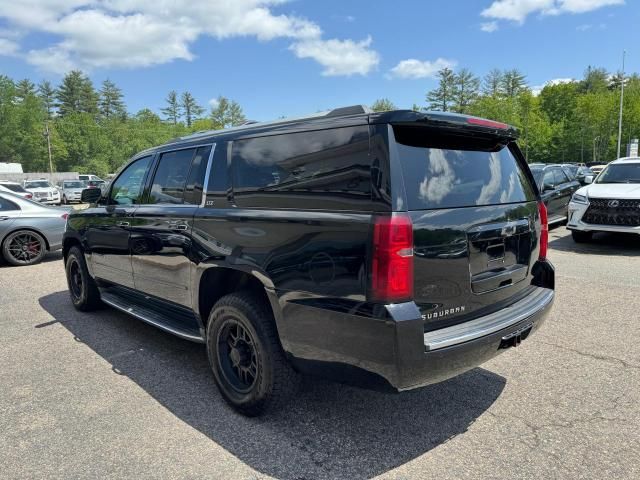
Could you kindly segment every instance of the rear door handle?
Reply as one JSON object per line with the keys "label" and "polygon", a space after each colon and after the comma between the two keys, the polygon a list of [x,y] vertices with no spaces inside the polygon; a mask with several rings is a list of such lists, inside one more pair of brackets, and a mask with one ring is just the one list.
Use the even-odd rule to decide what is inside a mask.
{"label": "rear door handle", "polygon": [[8,220],[10,218],[7,216],[0,216],[0,221]]}
{"label": "rear door handle", "polygon": [[122,227],[129,227],[130,225],[130,223],[128,222],[119,222],[118,221],[117,226]]}

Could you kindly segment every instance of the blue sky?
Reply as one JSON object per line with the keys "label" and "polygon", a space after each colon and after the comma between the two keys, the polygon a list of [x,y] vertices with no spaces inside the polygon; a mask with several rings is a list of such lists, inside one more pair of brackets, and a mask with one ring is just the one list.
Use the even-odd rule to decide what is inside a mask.
{"label": "blue sky", "polygon": [[482,76],[492,68],[517,68],[524,72],[532,88],[554,79],[580,78],[588,64],[615,70],[619,69],[622,48],[628,49],[627,71],[640,71],[640,50],[636,32],[640,21],[640,2],[631,0],[397,0],[393,2],[374,0],[193,0],[181,3],[171,0],[0,0],[0,72],[13,78],[48,79],[57,84],[66,69],[79,68],[87,72],[96,84],[109,77],[122,88],[130,112],[147,106],[158,112],[169,89],[191,91],[204,106],[220,94],[238,101],[250,119],[264,120],[281,116],[293,116],[344,105],[372,103],[376,98],[386,97],[402,108],[410,108],[413,103],[423,104],[426,91],[435,86],[434,74],[440,66],[465,67]]}

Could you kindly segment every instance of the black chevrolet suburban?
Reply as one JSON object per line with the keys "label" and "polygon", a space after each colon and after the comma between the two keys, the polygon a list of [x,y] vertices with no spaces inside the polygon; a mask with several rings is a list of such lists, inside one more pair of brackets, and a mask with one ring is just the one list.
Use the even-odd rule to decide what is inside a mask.
{"label": "black chevrolet suburban", "polygon": [[347,107],[304,118],[248,124],[236,128],[194,134],[136,154],[114,178],[107,189],[87,189],[82,197],[91,207],[70,214],[62,247],[71,300],[77,309],[87,311],[106,304],[185,339],[205,343],[214,378],[224,398],[241,413],[254,416],[283,402],[295,387],[300,374],[315,374],[363,386],[402,391],[445,380],[480,364],[529,337],[542,323],[554,299],[554,269],[546,258],[548,238],[547,213],[529,168],[516,144],[516,130],[499,122],[455,114],[405,111],[373,113],[362,107]]}

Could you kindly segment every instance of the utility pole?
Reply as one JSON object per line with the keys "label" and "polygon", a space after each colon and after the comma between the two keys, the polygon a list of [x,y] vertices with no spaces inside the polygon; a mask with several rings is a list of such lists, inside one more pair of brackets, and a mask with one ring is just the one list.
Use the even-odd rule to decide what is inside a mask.
{"label": "utility pole", "polygon": [[626,50],[623,50],[622,67],[621,89],[619,115],[618,135],[617,150],[617,158],[620,158],[621,145],[622,131],[623,104],[624,93],[625,73],[625,64]]}
{"label": "utility pole", "polygon": [[596,149],[596,145],[600,138],[600,136],[596,136],[593,140],[593,162],[596,163],[597,161]]}
{"label": "utility pole", "polygon": [[49,161],[50,181],[54,182],[53,181],[53,172],[52,155],[51,150],[50,133],[48,121],[45,124],[45,136],[47,140],[48,154]]}

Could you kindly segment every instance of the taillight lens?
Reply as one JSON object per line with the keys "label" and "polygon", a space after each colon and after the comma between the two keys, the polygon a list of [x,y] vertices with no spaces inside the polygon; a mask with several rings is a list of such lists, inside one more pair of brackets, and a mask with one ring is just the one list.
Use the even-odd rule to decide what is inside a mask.
{"label": "taillight lens", "polygon": [[65,220],[67,220],[69,216],[69,214],[67,213],[65,213],[61,215],[61,219],[62,218]]}
{"label": "taillight lens", "polygon": [[539,209],[539,213],[541,224],[541,226],[539,260],[543,260],[547,258],[548,244],[548,220],[547,209],[544,203],[541,200],[538,204]]}
{"label": "taillight lens", "polygon": [[370,300],[388,303],[407,301],[413,297],[413,228],[411,220],[407,214],[394,214],[390,216],[375,217],[373,228],[373,244],[371,278],[370,295]]}
{"label": "taillight lens", "polygon": [[25,197],[25,198],[30,199],[34,198],[33,197],[33,195],[31,194],[27,194]]}

